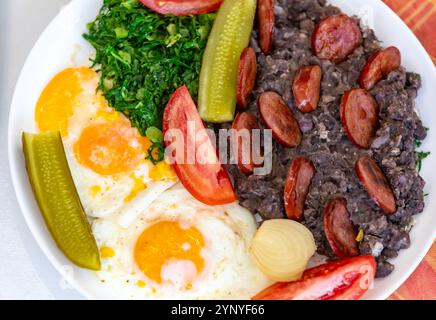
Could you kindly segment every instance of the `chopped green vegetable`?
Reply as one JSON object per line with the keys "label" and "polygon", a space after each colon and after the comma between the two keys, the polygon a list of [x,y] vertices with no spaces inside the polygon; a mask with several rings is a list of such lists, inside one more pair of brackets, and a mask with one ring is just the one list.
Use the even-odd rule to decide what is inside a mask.
{"label": "chopped green vegetable", "polygon": [[161,142],[156,142],[152,144],[152,145],[148,150],[148,155],[146,158],[146,159],[151,161],[154,164],[156,164],[164,160],[165,152],[165,147],[163,143]]}
{"label": "chopped green vegetable", "polygon": [[[417,159],[416,164],[418,172],[420,172],[422,168],[422,164],[424,159],[426,159],[430,154],[430,152],[427,152],[416,150]],[[416,149],[420,148],[422,145],[422,140],[420,140],[416,139],[415,142]],[[428,127],[424,127],[424,129],[427,133],[429,130],[429,128]]]}
{"label": "chopped green vegetable", "polygon": [[200,86],[198,106],[200,115],[203,120],[210,122],[225,122],[233,120],[236,105],[237,71],[242,51],[248,46],[250,37],[252,31],[257,1],[255,0],[225,0],[219,10],[209,38],[203,59],[203,63],[200,78]]}
{"label": "chopped green vegetable", "polygon": [[23,133],[23,148],[28,175],[37,202],[49,230],[61,251],[74,263],[79,266],[93,270],[100,270],[100,260],[99,251],[78,195],[70,172],[59,132],[35,134]]}
{"label": "chopped green vegetable", "polygon": [[154,143],[161,142],[163,141],[163,134],[161,130],[155,127],[148,127],[146,131],[146,135],[149,140]]}
{"label": "chopped green vegetable", "polygon": [[118,39],[125,38],[128,36],[128,31],[125,29],[121,27],[117,27],[116,29],[115,27],[115,32],[116,36]]}
{"label": "chopped green vegetable", "polygon": [[[215,14],[208,14],[180,17],[169,15],[160,15],[148,9],[136,0],[104,0],[101,10],[95,21],[88,24],[88,31],[84,36],[96,50],[96,55],[93,61],[93,67],[102,72],[99,87],[112,107],[128,116],[133,126],[137,128],[144,137],[149,127],[162,128],[162,117],[163,111],[172,93],[180,86],[186,84],[192,96],[196,97],[198,92],[201,63],[208,36],[214,20]],[[154,142],[153,150],[163,150],[163,142]],[[149,157],[156,159],[153,154],[149,153]]]}
{"label": "chopped green vegetable", "polygon": [[422,168],[422,164],[423,160],[427,158],[431,153],[432,152],[426,152],[421,151],[417,152],[417,164],[418,172],[420,172]]}

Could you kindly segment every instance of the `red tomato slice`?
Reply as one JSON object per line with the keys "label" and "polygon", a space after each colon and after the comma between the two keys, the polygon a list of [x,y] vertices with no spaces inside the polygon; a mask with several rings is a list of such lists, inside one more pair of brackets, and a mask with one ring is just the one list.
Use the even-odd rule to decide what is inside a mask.
{"label": "red tomato slice", "polygon": [[303,274],[302,278],[297,281],[286,283],[277,283],[267,288],[251,299],[255,300],[358,300],[369,289],[374,279],[376,268],[376,263],[374,257],[370,256],[359,256],[324,264],[307,270]]}
{"label": "red tomato slice", "polygon": [[[220,205],[234,202],[236,198],[231,182],[226,170],[220,163],[215,150],[209,137],[206,133],[204,125],[186,86],[182,86],[173,94],[165,109],[163,119],[163,131],[165,135],[165,143],[171,158],[175,160],[172,165],[178,177],[187,190],[199,201],[209,205]],[[195,141],[195,145],[191,148],[190,141]]]}
{"label": "red tomato slice", "polygon": [[171,14],[179,16],[192,15],[207,13],[218,10],[223,0],[141,0],[142,3],[147,7],[158,13],[163,14]]}

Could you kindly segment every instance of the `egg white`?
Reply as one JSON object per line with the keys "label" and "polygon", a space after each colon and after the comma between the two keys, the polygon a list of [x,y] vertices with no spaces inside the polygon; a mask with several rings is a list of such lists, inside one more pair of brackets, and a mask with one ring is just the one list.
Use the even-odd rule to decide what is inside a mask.
{"label": "egg white", "polygon": [[[175,181],[154,181],[149,178],[149,167],[147,163],[142,163],[130,175],[108,176],[101,175],[85,167],[78,163],[73,152],[69,141],[63,143],[64,144],[70,169],[83,207],[87,215],[91,217],[105,217],[112,216],[123,227],[128,227],[144,209],[145,209],[163,192],[175,184]],[[131,176],[133,175],[144,183],[146,189],[140,192],[130,201],[125,200],[131,193],[135,183]],[[92,188],[98,186],[99,190],[93,193]]]}
{"label": "egg white", "polygon": [[[106,218],[94,220],[92,226],[93,232],[100,248],[107,247],[112,248],[115,253],[114,257],[102,259],[102,270],[96,273],[100,281],[113,291],[122,299],[248,299],[267,286],[271,284],[270,280],[255,266],[249,255],[248,248],[256,230],[256,223],[251,213],[237,204],[211,207],[203,204],[194,199],[179,183],[178,184],[160,195],[141,215],[129,228],[122,228],[114,219]],[[205,268],[194,280],[191,287],[187,289],[183,281],[185,274],[194,272],[188,261],[174,261],[162,270],[161,276],[167,280],[159,284],[154,282],[146,277],[137,267],[134,258],[134,249],[136,241],[142,232],[148,227],[159,221],[177,221],[184,225],[197,228],[205,238],[205,245],[201,253],[205,263]]]}

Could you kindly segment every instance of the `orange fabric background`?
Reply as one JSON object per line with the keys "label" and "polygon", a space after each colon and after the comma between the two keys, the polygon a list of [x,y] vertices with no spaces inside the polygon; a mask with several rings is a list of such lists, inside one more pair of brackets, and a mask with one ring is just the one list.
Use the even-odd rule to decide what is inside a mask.
{"label": "orange fabric background", "polygon": [[427,50],[436,65],[436,0],[384,0],[384,2],[394,10],[408,25],[417,36]]}
{"label": "orange fabric background", "polygon": [[[436,0],[384,0],[384,2],[394,10],[408,25],[417,36],[428,52],[436,65]],[[436,300],[436,244],[434,244],[427,255],[424,260],[413,274],[409,278],[389,299],[394,300],[422,300],[427,299]]]}

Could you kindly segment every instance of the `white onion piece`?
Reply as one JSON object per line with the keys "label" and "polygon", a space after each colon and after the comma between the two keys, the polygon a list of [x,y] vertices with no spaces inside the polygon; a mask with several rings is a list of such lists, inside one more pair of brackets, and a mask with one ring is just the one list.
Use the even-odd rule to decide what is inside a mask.
{"label": "white onion piece", "polygon": [[266,220],[257,231],[252,241],[251,248],[251,254],[257,266],[266,276],[275,281],[284,282],[293,281],[299,279],[306,267],[309,260],[316,250],[315,242],[312,233],[303,225],[295,221],[286,219]]}

